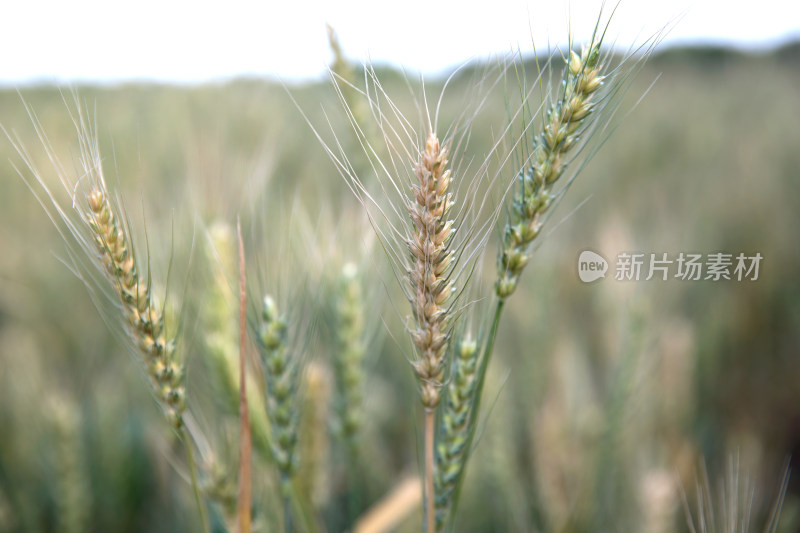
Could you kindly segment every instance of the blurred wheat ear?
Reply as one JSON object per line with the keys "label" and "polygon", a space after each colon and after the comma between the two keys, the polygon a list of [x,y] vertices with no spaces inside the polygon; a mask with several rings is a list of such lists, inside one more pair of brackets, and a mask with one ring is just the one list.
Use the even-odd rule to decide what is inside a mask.
{"label": "blurred wheat ear", "polygon": [[[239,406],[239,375],[240,369],[237,336],[239,336],[234,293],[231,282],[236,272],[236,256],[233,227],[223,222],[216,222],[211,225],[208,231],[208,240],[205,248],[206,260],[212,271],[213,281],[205,286],[202,320],[203,326],[202,330],[206,348],[204,352],[211,374],[214,396],[226,413],[236,416]],[[269,441],[269,426],[263,404],[258,397],[259,388],[251,373],[247,373],[247,391],[250,422],[255,451],[265,460],[269,460],[271,456]]]}
{"label": "blurred wheat ear", "polygon": [[270,443],[272,456],[280,474],[282,492],[284,499],[284,509],[285,531],[293,531],[291,502],[292,480],[297,468],[296,446],[297,442],[297,430],[300,408],[298,401],[298,362],[290,359],[287,349],[287,321],[279,312],[273,297],[264,296],[259,327],[259,343],[265,382],[266,410],[270,425]]}

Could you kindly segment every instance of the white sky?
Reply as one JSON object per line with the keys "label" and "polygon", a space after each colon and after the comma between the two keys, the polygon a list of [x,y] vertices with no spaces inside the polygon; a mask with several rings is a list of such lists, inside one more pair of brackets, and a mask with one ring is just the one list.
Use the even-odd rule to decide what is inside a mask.
{"label": "white sky", "polygon": [[[182,82],[196,82],[242,75],[276,75],[291,81],[320,75],[330,58],[324,23],[332,23],[348,56],[361,60],[369,57],[374,62],[389,62],[425,72],[437,71],[475,57],[486,57],[518,47],[530,52],[533,33],[537,47],[545,48],[549,42],[563,41],[569,20],[578,39],[587,38],[600,8],[601,0],[462,0],[458,1],[414,0],[387,1],[231,0],[223,2],[144,0],[120,2],[112,0],[3,0],[0,6],[0,84],[18,84],[33,80],[82,81],[156,80]],[[775,0],[727,0],[621,0],[608,34],[626,47],[673,21],[674,25],[665,42],[694,41],[731,43],[741,47],[767,48],[790,37],[800,37],[800,2]],[[611,0],[606,7],[607,13],[616,3]]]}

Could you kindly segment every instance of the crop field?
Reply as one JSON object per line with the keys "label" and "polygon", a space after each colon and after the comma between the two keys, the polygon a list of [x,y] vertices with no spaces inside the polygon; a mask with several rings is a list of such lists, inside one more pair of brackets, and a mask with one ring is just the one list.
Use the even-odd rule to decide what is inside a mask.
{"label": "crop field", "polygon": [[[35,86],[0,90],[0,325],[0,532],[348,531],[566,532],[800,532],[800,478],[794,472],[800,437],[800,46],[755,55],[710,48],[658,49],[645,61],[577,53],[572,57],[470,65],[451,76],[424,79],[380,66],[366,70],[337,56],[332,78],[287,86],[265,79],[240,79],[204,85]],[[549,123],[561,128],[556,142],[544,141]],[[593,69],[607,77],[593,94]],[[690,256],[702,270],[686,273]],[[245,262],[239,261],[238,218]],[[246,318],[239,315],[241,281]]]}

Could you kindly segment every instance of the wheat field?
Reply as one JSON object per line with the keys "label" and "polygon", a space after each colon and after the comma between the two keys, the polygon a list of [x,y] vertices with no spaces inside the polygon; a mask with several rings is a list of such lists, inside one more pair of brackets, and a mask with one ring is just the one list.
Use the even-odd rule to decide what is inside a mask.
{"label": "wheat field", "polygon": [[[545,99],[527,110],[515,103],[523,75],[534,95],[557,82],[534,80],[545,62],[471,64],[452,76],[419,80],[388,68],[363,69],[340,57],[332,78],[287,87],[270,80],[246,79],[189,87],[149,84],[64,88],[40,86],[0,90],[0,122],[7,133],[0,152],[0,531],[364,531],[534,532],[799,531],[800,495],[791,458],[800,447],[800,202],[797,190],[800,161],[800,47],[793,45],[759,56],[712,48],[656,50],[609,107],[593,106],[591,53],[552,57],[552,77],[566,75],[570,112]],[[762,255],[757,280],[667,279],[617,281],[613,264],[603,279],[586,285],[578,277],[578,256],[590,249],[613,263],[621,253]],[[240,322],[237,216],[246,256],[246,321]],[[526,113],[548,118],[563,135],[551,144],[538,140],[539,117],[523,132]],[[247,399],[251,468],[242,470],[242,401]],[[27,166],[36,168],[67,215],[67,225]],[[61,171],[75,191],[88,191],[82,212],[58,180]],[[557,193],[581,160],[593,155],[562,197]],[[363,107],[365,79],[374,103],[391,95],[391,106]],[[408,133],[430,120],[439,138]],[[492,337],[485,369],[473,356]],[[609,129],[582,130],[595,113]],[[489,330],[497,299],[503,318]],[[240,380],[240,356],[249,363],[247,379]],[[529,178],[517,177],[517,167],[531,168]],[[561,180],[560,159],[571,162]]]}

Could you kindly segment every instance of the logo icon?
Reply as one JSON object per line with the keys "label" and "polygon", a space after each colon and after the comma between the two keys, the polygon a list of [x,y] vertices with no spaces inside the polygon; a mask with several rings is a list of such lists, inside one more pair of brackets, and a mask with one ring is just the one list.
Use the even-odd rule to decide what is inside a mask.
{"label": "logo icon", "polygon": [[578,274],[581,281],[585,283],[590,283],[605,277],[609,265],[605,258],[598,254],[590,250],[586,250],[580,253],[578,260]]}

